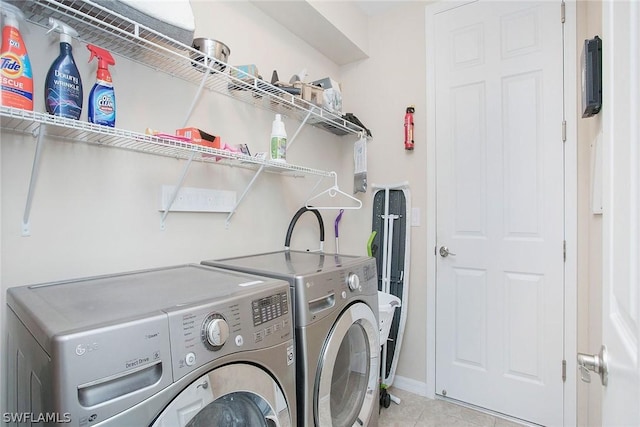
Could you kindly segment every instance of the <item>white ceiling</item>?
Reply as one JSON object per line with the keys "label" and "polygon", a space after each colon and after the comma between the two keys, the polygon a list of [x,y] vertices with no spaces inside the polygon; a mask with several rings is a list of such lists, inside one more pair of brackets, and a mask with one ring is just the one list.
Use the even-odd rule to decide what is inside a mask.
{"label": "white ceiling", "polygon": [[357,5],[366,15],[371,16],[379,14],[385,12],[394,7],[397,7],[401,1],[371,0],[356,0],[355,2]]}
{"label": "white ceiling", "polygon": [[[249,0],[265,13],[339,65],[342,65],[369,57],[364,49],[345,34],[344,29],[339,27],[322,14],[318,10],[312,3],[322,3],[308,1],[258,0]],[[366,17],[363,11],[362,20],[365,23]]]}
{"label": "white ceiling", "polygon": [[[358,44],[317,9],[313,4],[335,0],[322,0],[318,1],[304,0],[250,0],[253,4],[293,33],[297,35],[337,64],[342,65],[367,58],[366,48]],[[340,0],[335,3],[353,3],[362,14],[362,19],[384,13],[408,0]]]}

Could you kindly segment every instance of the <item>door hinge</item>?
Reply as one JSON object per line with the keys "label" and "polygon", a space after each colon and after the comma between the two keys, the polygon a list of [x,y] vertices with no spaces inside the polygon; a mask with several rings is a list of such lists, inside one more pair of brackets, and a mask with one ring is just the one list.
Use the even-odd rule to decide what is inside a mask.
{"label": "door hinge", "polygon": [[562,360],[562,381],[565,382],[566,382],[566,360]]}
{"label": "door hinge", "polygon": [[562,123],[562,141],[565,142],[566,142],[567,136],[567,124],[566,120],[563,120]]}
{"label": "door hinge", "polygon": [[566,262],[567,256],[566,240],[564,240],[563,243],[563,261]]}
{"label": "door hinge", "polygon": [[566,16],[565,13],[565,3],[563,0],[561,3],[561,23],[565,23]]}

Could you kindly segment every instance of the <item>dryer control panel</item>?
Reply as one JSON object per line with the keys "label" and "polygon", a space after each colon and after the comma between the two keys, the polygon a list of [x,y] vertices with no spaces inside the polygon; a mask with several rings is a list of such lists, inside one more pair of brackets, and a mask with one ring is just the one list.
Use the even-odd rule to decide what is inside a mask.
{"label": "dryer control panel", "polygon": [[203,365],[237,352],[255,350],[280,344],[293,338],[293,324],[290,312],[289,286],[284,281],[276,286],[262,286],[253,292],[199,304],[176,308],[168,312],[174,381]]}
{"label": "dryer control panel", "polygon": [[296,327],[302,327],[310,325],[332,315],[336,311],[340,312],[347,306],[356,301],[368,300],[370,296],[377,298],[377,276],[375,258],[363,258],[327,272],[322,272],[306,275],[295,276],[293,291],[295,295],[295,321]]}

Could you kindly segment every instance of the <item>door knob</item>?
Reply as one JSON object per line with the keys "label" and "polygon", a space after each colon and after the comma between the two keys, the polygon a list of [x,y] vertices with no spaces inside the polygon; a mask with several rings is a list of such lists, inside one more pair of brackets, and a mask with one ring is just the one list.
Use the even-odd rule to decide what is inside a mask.
{"label": "door knob", "polygon": [[439,250],[439,253],[441,257],[446,257],[450,255],[453,256],[457,255],[456,254],[449,251],[449,250],[446,246],[442,246]]}
{"label": "door knob", "polygon": [[599,354],[594,355],[590,355],[582,353],[578,353],[577,358],[578,366],[581,376],[581,380],[587,383],[591,382],[590,371],[597,373],[600,377],[602,386],[607,386],[608,380],[608,359],[606,346],[602,345]]}

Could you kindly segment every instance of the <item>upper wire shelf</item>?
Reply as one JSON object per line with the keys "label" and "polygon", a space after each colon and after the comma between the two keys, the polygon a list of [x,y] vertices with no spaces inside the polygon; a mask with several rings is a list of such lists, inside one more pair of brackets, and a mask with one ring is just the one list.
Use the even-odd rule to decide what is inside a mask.
{"label": "upper wire shelf", "polygon": [[315,105],[257,78],[239,79],[230,75],[229,70],[236,68],[208,56],[192,48],[87,0],[38,0],[20,1],[12,0],[14,4],[24,12],[26,20],[43,27],[47,27],[49,16],[68,23],[78,31],[81,42],[94,44],[138,63],[195,84],[201,83],[205,66],[190,56],[204,56],[208,59],[206,68],[210,74],[205,83],[205,87],[216,92],[253,105],[260,108],[270,110],[301,121],[309,117],[306,123],[326,130],[337,135],[357,134],[366,135],[363,128]]}
{"label": "upper wire shelf", "polygon": [[94,124],[87,122],[59,117],[41,113],[1,106],[0,111],[0,129],[4,132],[12,132],[36,135],[45,124],[46,135],[54,136],[61,139],[82,142],[93,145],[115,147],[132,151],[181,159],[188,159],[193,156],[194,161],[227,165],[252,169],[257,169],[263,165],[267,171],[289,172],[295,174],[329,177],[331,172],[324,171],[287,163],[264,160],[243,154],[199,145],[186,142],[158,137]]}

